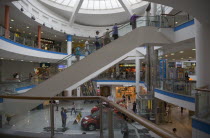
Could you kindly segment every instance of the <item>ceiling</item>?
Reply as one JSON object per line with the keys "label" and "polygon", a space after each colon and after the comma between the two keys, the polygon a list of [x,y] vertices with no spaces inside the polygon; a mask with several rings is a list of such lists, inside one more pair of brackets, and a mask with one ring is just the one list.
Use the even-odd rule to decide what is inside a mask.
{"label": "ceiling", "polygon": [[[111,26],[116,23],[121,24],[125,24],[123,23],[129,22],[130,17],[129,13],[125,11],[119,3],[118,0],[84,0],[82,5],[79,11],[75,15],[75,19],[74,23],[82,25],[90,26],[94,26],[99,27],[97,26],[104,27]],[[77,0],[40,0],[37,2],[39,2],[54,13],[62,17],[67,21],[70,21],[73,11],[73,6]],[[148,3],[146,2],[142,2],[142,0],[126,0],[130,5],[128,6],[131,6],[131,11],[139,15],[143,15],[144,14],[147,7],[148,7]],[[103,9],[98,9],[102,7],[99,6],[96,10],[92,5],[92,8],[83,5],[94,2],[93,3],[97,3],[99,2],[101,4],[105,2],[106,3],[111,3],[107,8]],[[69,3],[67,2],[71,2],[69,4],[70,6],[63,5]]]}

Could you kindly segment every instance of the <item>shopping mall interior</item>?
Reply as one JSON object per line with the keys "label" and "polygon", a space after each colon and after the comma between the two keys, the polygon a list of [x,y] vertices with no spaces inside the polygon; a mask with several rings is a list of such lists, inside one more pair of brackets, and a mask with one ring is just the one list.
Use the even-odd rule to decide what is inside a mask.
{"label": "shopping mall interior", "polygon": [[44,138],[48,137],[63,138],[71,137],[76,138],[156,138],[164,137],[171,138],[210,138],[210,67],[209,61],[210,41],[210,11],[208,1],[188,0],[69,0],[0,0],[0,137],[17,138]]}

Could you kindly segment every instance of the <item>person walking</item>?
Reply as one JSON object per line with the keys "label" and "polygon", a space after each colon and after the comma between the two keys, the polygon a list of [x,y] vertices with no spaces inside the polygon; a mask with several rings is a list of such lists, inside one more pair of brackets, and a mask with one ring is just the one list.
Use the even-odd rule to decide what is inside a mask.
{"label": "person walking", "polygon": [[99,34],[99,31],[96,31],[95,42],[96,50],[100,49]]}
{"label": "person walking", "polygon": [[136,19],[141,16],[137,16],[135,13],[131,16],[130,21],[130,25],[132,26],[132,30],[134,30],[136,27]]}
{"label": "person walking", "polygon": [[112,34],[113,32],[112,36],[114,39],[114,40],[118,39],[119,35],[118,37],[118,27],[116,22],[112,29]]}
{"label": "person walking", "polygon": [[76,106],[74,102],[73,102],[72,106],[71,115],[72,115],[73,110],[76,115]]}
{"label": "person walking", "polygon": [[75,54],[77,62],[78,61],[80,60],[80,47],[77,47],[76,50]]}
{"label": "person walking", "polygon": [[90,51],[89,50],[89,42],[90,41],[86,40],[85,45],[85,56],[89,55]]}
{"label": "person walking", "polygon": [[64,114],[64,108],[62,106],[61,111],[61,118],[62,122],[62,126],[63,128],[65,123]]}
{"label": "person walking", "polygon": [[124,94],[122,97],[124,104],[126,102],[126,98]]}
{"label": "person walking", "polygon": [[103,36],[103,42],[104,46],[110,43],[111,41],[109,33],[110,33],[108,28],[107,30],[106,28],[106,31]]}
{"label": "person walking", "polygon": [[133,105],[133,109],[132,109],[135,114],[136,112],[136,102],[134,100]]}

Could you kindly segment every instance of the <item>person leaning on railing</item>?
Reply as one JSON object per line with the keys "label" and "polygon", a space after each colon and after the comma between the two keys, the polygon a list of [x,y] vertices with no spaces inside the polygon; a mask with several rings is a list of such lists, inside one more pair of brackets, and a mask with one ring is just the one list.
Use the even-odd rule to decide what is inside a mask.
{"label": "person leaning on railing", "polygon": [[132,30],[134,30],[136,27],[136,19],[139,17],[141,16],[139,16],[134,13],[131,17],[130,20],[130,25],[132,26]]}

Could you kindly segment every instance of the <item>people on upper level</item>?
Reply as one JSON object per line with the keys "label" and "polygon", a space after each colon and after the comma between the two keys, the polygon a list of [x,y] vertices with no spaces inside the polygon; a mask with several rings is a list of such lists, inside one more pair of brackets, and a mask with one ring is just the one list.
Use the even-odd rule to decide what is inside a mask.
{"label": "people on upper level", "polygon": [[114,39],[115,40],[119,37],[118,34],[118,26],[116,22],[112,29],[112,36]]}

